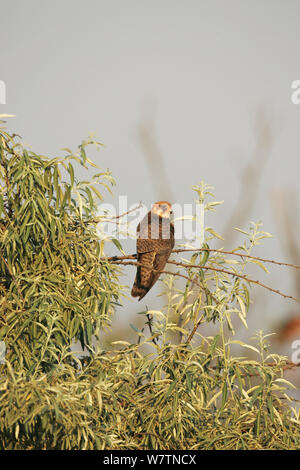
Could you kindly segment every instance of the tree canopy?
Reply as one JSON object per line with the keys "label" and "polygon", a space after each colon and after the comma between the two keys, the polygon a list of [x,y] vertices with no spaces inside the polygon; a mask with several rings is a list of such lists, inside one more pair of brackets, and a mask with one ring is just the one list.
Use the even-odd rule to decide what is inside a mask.
{"label": "tree canopy", "polygon": [[[108,349],[101,344],[98,334],[110,325],[116,306],[122,309],[122,298],[130,292],[121,284],[120,275],[127,264],[136,264],[134,255],[120,256],[121,243],[115,237],[116,257],[108,257],[105,250],[107,239],[100,236],[96,225],[102,221],[97,212],[98,204],[115,183],[109,171],[99,172],[87,155],[86,148],[100,145],[92,136],[81,143],[75,153],[66,148],[64,157],[50,159],[25,148],[19,138],[1,127],[0,134],[0,340],[5,346],[5,357],[0,364],[0,449],[295,449],[300,447],[299,413],[288,391],[293,387],[284,377],[284,371],[290,365],[287,359],[269,351],[268,336],[260,331],[250,345],[234,339],[234,324],[236,320],[247,326],[247,315],[251,308],[250,287],[256,284],[280,295],[288,296],[247,276],[248,262],[265,270],[268,261],[254,256],[252,252],[255,246],[268,236],[258,224],[253,223],[248,231],[244,231],[245,243],[229,253],[212,248],[219,235],[208,226],[201,248],[185,245],[174,251],[176,271],[169,269],[161,274],[164,291],[164,306],[159,310],[148,309],[138,314],[144,317],[144,328],[134,327],[137,340],[133,343],[118,339]],[[200,204],[206,201],[205,210],[213,210],[216,206],[209,187],[202,183],[194,187]],[[95,175],[87,181],[79,181],[76,175],[77,165],[87,168],[95,168]],[[201,324],[212,321],[218,328],[216,335],[204,337],[201,333]],[[231,350],[234,343],[254,355],[236,357]]]}

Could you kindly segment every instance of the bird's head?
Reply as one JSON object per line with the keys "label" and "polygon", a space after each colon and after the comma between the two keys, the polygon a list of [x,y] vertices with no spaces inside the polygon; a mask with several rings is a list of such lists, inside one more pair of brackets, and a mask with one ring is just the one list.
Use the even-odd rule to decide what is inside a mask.
{"label": "bird's head", "polygon": [[155,203],[154,203],[151,210],[152,213],[163,218],[170,218],[170,217],[172,213],[172,206],[169,202],[165,201],[160,201]]}

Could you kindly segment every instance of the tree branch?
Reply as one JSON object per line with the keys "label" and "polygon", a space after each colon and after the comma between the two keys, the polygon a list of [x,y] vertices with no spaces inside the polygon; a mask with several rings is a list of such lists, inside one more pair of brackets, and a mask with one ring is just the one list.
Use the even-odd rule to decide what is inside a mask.
{"label": "tree branch", "polygon": [[[207,251],[233,255],[238,256],[242,258],[248,258],[256,260],[267,263],[271,263],[277,265],[295,268],[296,269],[300,269],[299,265],[272,260],[245,254],[237,252],[229,251],[219,249],[201,248],[198,249],[195,248],[191,249],[178,249],[172,250],[172,253],[191,252],[203,252]],[[138,255],[134,254],[132,255],[120,256],[116,256],[105,258],[109,261],[123,260],[130,259],[136,259]]]}
{"label": "tree branch", "polygon": [[193,268],[210,270],[234,276],[243,279],[248,282],[251,283],[256,284],[264,288],[285,298],[288,298],[297,302],[300,303],[300,299],[298,299],[292,296],[283,293],[278,290],[272,288],[272,287],[268,286],[257,280],[255,280],[250,278],[246,275],[236,273],[233,271],[227,270],[222,268],[218,268],[210,266],[193,265],[169,260],[166,262],[172,264],[186,268]]}
{"label": "tree branch", "polygon": [[172,253],[189,252],[205,251],[214,252],[233,255],[238,256],[242,258],[248,258],[260,261],[267,263],[270,263],[283,266],[291,267],[296,269],[300,269],[300,266],[294,264],[282,262],[277,261],[254,256],[232,251],[228,251],[219,249],[202,248],[198,249],[193,248],[195,249],[177,249],[172,251]]}
{"label": "tree branch", "polygon": [[[290,299],[300,303],[300,299],[298,299],[290,295],[283,293],[278,290],[266,285],[260,281],[250,278],[246,275],[236,273],[236,272],[221,268],[217,268],[212,266],[205,266],[192,264],[188,264],[176,261],[168,260],[167,263],[169,264],[173,264],[180,267],[187,268],[205,269],[230,275],[234,277],[237,277],[242,279],[249,283],[255,284],[281,296],[287,299]],[[136,259],[137,255],[131,255],[127,256],[114,257],[106,258],[106,260],[114,264],[144,266],[142,263],[131,261],[124,261],[127,259]],[[191,281],[193,280],[190,277],[186,276],[179,272],[173,272],[162,270],[153,270],[153,271],[172,275],[181,277]],[[205,289],[201,284],[197,283],[198,286],[203,290]]]}

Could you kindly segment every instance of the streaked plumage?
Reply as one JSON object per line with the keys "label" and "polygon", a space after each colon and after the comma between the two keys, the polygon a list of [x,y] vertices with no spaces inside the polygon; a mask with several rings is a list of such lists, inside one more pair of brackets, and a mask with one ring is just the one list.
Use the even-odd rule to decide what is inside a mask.
{"label": "streaked plumage", "polygon": [[137,273],[131,293],[133,297],[138,297],[140,301],[152,287],[160,276],[160,272],[155,272],[163,270],[174,246],[174,227],[170,219],[172,211],[171,204],[165,201],[160,201],[154,204],[152,208],[140,223],[137,228],[137,261],[143,265],[137,267]]}

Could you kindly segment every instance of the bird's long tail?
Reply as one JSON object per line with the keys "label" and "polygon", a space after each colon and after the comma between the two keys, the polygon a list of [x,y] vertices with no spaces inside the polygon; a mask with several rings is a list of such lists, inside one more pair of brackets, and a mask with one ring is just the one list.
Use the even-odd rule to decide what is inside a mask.
{"label": "bird's long tail", "polygon": [[148,287],[140,285],[137,284],[137,280],[136,279],[132,288],[131,295],[134,297],[139,297],[139,300],[141,300],[147,293],[149,289],[148,288]]}
{"label": "bird's long tail", "polygon": [[132,288],[131,295],[134,297],[139,297],[139,301],[144,297],[153,285],[153,266],[156,254],[154,250],[150,252],[144,253],[142,258],[138,258],[138,262],[142,262],[143,264],[142,266],[138,266],[135,280]]}

